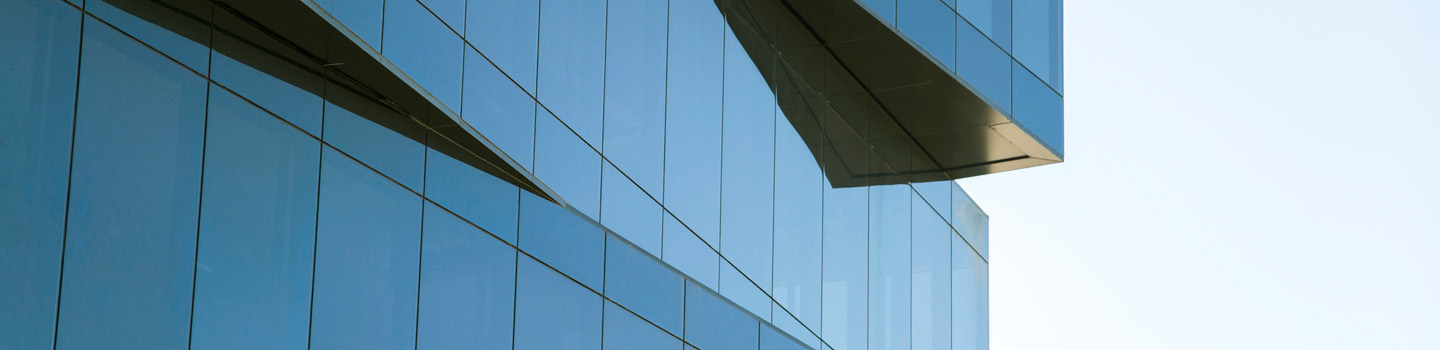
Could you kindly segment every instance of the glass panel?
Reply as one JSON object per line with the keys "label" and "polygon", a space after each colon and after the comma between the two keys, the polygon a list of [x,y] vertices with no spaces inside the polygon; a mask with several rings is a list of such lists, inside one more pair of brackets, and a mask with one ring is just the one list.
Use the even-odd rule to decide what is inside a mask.
{"label": "glass panel", "polygon": [[914,205],[917,208],[923,207],[932,208],[934,212],[940,213],[942,220],[948,221],[951,211],[951,196],[950,191],[954,181],[929,181],[931,182],[912,183],[912,186],[920,196]]}
{"label": "glass panel", "polygon": [[1017,63],[1013,69],[1015,107],[1013,113],[1014,119],[1020,123],[1023,127],[1053,149],[1062,154],[1064,150],[1064,137],[1063,100],[1061,96]]}
{"label": "glass panel", "polygon": [[457,33],[464,33],[465,28],[466,0],[419,0],[431,12],[432,12]]}
{"label": "glass panel", "polygon": [[268,38],[250,24],[225,11],[217,11],[216,24],[222,30],[217,30],[214,40],[214,54],[210,75],[214,81],[276,115],[314,135],[320,135],[324,104],[322,100],[324,85],[320,67],[285,44],[273,39],[267,40],[257,38]]}
{"label": "glass panel", "polygon": [[739,271],[732,265],[723,259],[720,263],[720,280],[719,291],[722,295],[750,312],[768,320],[772,313],[771,309],[773,302],[767,295],[756,286],[756,282]]}
{"label": "glass panel", "polygon": [[426,204],[424,226],[419,305],[417,347],[421,349],[493,349],[510,348],[512,344],[515,293],[516,253],[514,249],[457,217],[431,204]]}
{"label": "glass panel", "polygon": [[184,349],[189,336],[204,131],[206,80],[104,24],[86,18],[75,128],[72,176],[56,348],[109,348],[116,344],[153,349]]}
{"label": "glass panel", "polygon": [[0,236],[0,286],[0,317],[0,339],[18,349],[50,348],[53,340],[65,218],[80,36],[80,12],[66,4],[51,0],[0,1],[0,53],[0,77],[0,111],[0,167],[0,225],[6,232]]}
{"label": "glass panel", "polygon": [[203,73],[208,71],[210,51],[208,45],[211,37],[209,20],[211,16],[211,5],[205,2],[163,3],[151,0],[97,0],[88,2],[86,10],[104,21],[186,66]]}
{"label": "glass panel", "polygon": [[953,205],[952,214],[953,226],[958,230],[960,235],[983,257],[988,255],[988,217],[968,195],[956,185],[952,191],[952,199]]}
{"label": "glass panel", "polygon": [[765,325],[760,325],[760,350],[806,350],[807,348],[800,343],[788,337],[783,333],[773,327]]}
{"label": "glass panel", "polygon": [[686,288],[684,341],[706,350],[746,350],[755,349],[758,342],[758,321],[712,292],[692,283],[687,283]]}
{"label": "glass panel", "polygon": [[[680,340],[613,303],[606,302],[604,312],[603,349],[610,350],[674,350],[680,347]],[[678,312],[681,305],[675,305]],[[682,286],[677,281],[676,286]],[[677,288],[676,292],[683,292]]]}
{"label": "glass panel", "polygon": [[667,0],[610,0],[608,4],[605,50],[606,54],[604,82],[604,156],[627,174],[642,188],[657,197],[662,197],[665,153],[666,90]]}
{"label": "glass panel", "polygon": [[939,349],[948,347],[951,342],[951,259],[950,237],[953,232],[941,216],[918,196],[913,196],[912,209],[912,257],[911,264],[912,274],[911,285],[912,347],[918,349]]}
{"label": "glass panel", "polygon": [[[808,329],[805,325],[788,313],[777,304],[772,307],[773,316],[772,321],[777,329],[793,337],[798,339],[812,348],[819,348],[821,343],[819,338]],[[814,324],[818,326],[819,322]]]}
{"label": "glass panel", "polygon": [[641,252],[635,247],[622,241],[614,236],[609,236],[606,246],[605,279],[605,295],[616,302],[624,305],[631,310],[670,332],[679,333],[683,324],[683,307],[684,279],[673,271],[650,256]]}
{"label": "glass panel", "polygon": [[[539,18],[539,0],[469,0],[467,6],[467,21],[464,32],[468,41],[517,83],[527,91],[535,93]],[[494,33],[505,33],[498,36]]]}
{"label": "glass panel", "polygon": [[472,49],[466,49],[463,98],[462,118],[480,133],[523,167],[531,168],[534,163],[536,102],[528,94],[502,73],[484,57]]}
{"label": "glass panel", "polygon": [[740,44],[732,32],[726,36],[724,98],[722,167],[731,171],[722,171],[721,222],[720,251],[743,272],[757,282],[765,290],[770,290],[773,246],[773,212],[775,141],[775,97],[751,56]]}
{"label": "glass panel", "polygon": [[451,154],[456,154],[460,157],[469,158],[474,157],[458,151],[446,152],[456,146],[436,137],[431,139],[436,144],[427,150],[426,163],[426,196],[431,200],[487,231],[508,242],[516,243],[519,199],[520,188],[484,172],[468,163],[452,158]]}
{"label": "glass panel", "polygon": [[719,254],[687,228],[673,216],[665,215],[663,227],[663,260],[689,277],[698,281],[702,284],[713,288],[719,286]]}
{"label": "glass panel", "polygon": [[424,132],[420,125],[386,107],[335,84],[330,84],[326,92],[327,102],[324,114],[324,141],[391,178],[412,189],[419,190],[424,179],[425,147],[423,143]]}
{"label": "glass panel", "polygon": [[864,350],[867,345],[868,280],[867,273],[868,249],[867,232],[868,222],[867,215],[868,187],[832,188],[827,184],[823,198],[824,202],[822,253],[823,258],[822,279],[822,337],[837,350]]}
{"label": "glass panel", "polygon": [[1012,111],[1011,72],[1011,57],[969,25],[962,25],[957,27],[957,75],[1003,112],[1008,113]]}
{"label": "glass panel", "polygon": [[601,347],[603,298],[533,259],[521,257],[519,263],[516,297],[515,350],[593,350]]}
{"label": "glass panel", "polygon": [[615,232],[646,251],[657,254],[661,253],[662,243],[661,229],[663,212],[659,205],[624,174],[607,162],[604,169],[602,196],[602,210],[601,223],[607,228]]}
{"label": "glass panel", "polygon": [[821,273],[822,238],[821,233],[823,206],[823,175],[810,150],[787,118],[776,118],[777,141],[776,152],[774,237],[775,253],[773,296],[778,303],[791,311],[804,322],[819,326]]}
{"label": "glass panel", "polygon": [[349,158],[327,147],[322,155],[321,183],[315,261],[311,347],[320,349],[409,348],[414,346],[416,317],[422,202],[419,197]]}
{"label": "glass panel", "polygon": [[370,46],[378,50],[381,46],[382,22],[384,11],[384,0],[312,0],[362,40]]}
{"label": "glass panel", "polygon": [[953,350],[982,350],[989,349],[988,334],[988,265],[965,244],[958,236],[953,236],[952,241],[953,302],[952,306],[953,334]]}
{"label": "glass panel", "polygon": [[882,18],[892,23],[896,23],[896,0],[861,0],[861,2],[868,6],[868,7]]}
{"label": "glass panel", "polygon": [[520,248],[530,254],[592,289],[600,290],[604,271],[604,241],[606,236],[600,228],[572,212],[528,192],[521,192],[519,235]]}
{"label": "glass panel", "polygon": [[898,27],[913,41],[940,63],[951,70],[955,70],[955,30],[957,15],[941,1],[935,0],[898,0]]}
{"label": "glass panel", "polygon": [[910,349],[910,303],[911,243],[910,208],[912,192],[909,185],[870,186],[869,214],[870,240],[869,258],[870,288],[869,302],[870,314],[870,350]]}
{"label": "glass panel", "polygon": [[1012,0],[949,0],[965,21],[960,22],[960,26],[967,27],[966,22],[983,33],[1008,52],[1011,46],[1011,19]]}
{"label": "glass panel", "polygon": [[542,3],[539,51],[537,97],[549,110],[591,145],[600,145],[602,128],[605,80],[605,20],[606,2],[589,0],[549,0]]}
{"label": "glass panel", "polygon": [[671,0],[670,5],[669,23],[665,155],[665,187],[669,195],[663,197],[665,206],[706,241],[719,243],[721,120],[725,22],[713,1],[701,0]]}
{"label": "glass panel", "polygon": [[302,348],[307,346],[309,325],[320,149],[318,141],[227,91],[212,86],[206,129],[205,166],[195,289],[192,346],[205,349]]}
{"label": "glass panel", "polygon": [[385,57],[439,101],[454,111],[460,111],[462,69],[465,46],[460,38],[418,2],[413,0],[386,1],[384,40],[387,44],[382,52]]}
{"label": "glass panel", "polygon": [[599,154],[551,115],[547,113],[541,113],[537,118],[535,167],[533,171],[543,184],[556,192],[570,205],[592,217],[599,217],[601,181],[601,160]]}
{"label": "glass panel", "polygon": [[1062,0],[1014,0],[1014,57],[1042,80],[1063,94],[1063,47]]}

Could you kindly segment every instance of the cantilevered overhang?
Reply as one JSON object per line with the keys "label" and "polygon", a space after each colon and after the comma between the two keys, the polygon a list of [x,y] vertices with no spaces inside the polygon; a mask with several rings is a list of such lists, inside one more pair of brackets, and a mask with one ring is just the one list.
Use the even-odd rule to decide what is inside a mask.
{"label": "cantilevered overhang", "polygon": [[[1063,156],[997,108],[974,88],[951,73],[885,21],[854,0],[716,0],[739,40],[771,85],[782,111],[803,137],[835,187],[948,180],[1060,162]],[[885,165],[875,166],[877,156]]]}
{"label": "cantilevered overhang", "polygon": [[[315,86],[314,77],[323,76],[330,89],[344,89],[351,93],[327,96],[326,100],[383,126],[404,130],[429,129],[431,140],[417,139],[435,149],[526,190],[551,200],[559,198],[526,170],[434,97],[311,0],[104,0],[120,9],[192,40],[210,45],[217,52],[298,87],[306,88]],[[197,31],[195,27],[210,25],[215,37],[211,37],[208,31]]]}

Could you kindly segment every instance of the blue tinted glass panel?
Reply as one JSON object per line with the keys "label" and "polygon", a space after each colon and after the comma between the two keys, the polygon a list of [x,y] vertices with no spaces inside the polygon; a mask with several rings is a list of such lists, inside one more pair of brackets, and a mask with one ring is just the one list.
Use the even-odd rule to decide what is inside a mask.
{"label": "blue tinted glass panel", "polygon": [[[428,198],[469,221],[504,240],[512,243],[516,242],[519,198],[520,189],[473,166],[454,158],[449,154],[437,150],[441,145],[429,149],[426,158],[426,184],[425,191]],[[431,139],[437,143],[446,142],[437,138]],[[470,157],[467,153],[459,157]]]}
{"label": "blue tinted glass panel", "polygon": [[502,152],[508,155],[523,167],[530,168],[534,162],[535,134],[535,102],[528,94],[502,73],[484,57],[472,49],[466,49],[463,98],[462,118],[487,139],[494,143]]}
{"label": "blue tinted glass panel", "polygon": [[1012,111],[1011,72],[1011,58],[991,41],[987,39],[972,27],[965,25],[957,27],[957,62],[956,74],[999,109],[1007,113]]}
{"label": "blue tinted glass panel", "polygon": [[462,68],[465,46],[460,38],[418,2],[413,0],[386,0],[384,39],[387,44],[382,52],[384,56],[434,97],[454,111],[460,111]]}
{"label": "blue tinted glass panel", "polygon": [[467,6],[467,21],[465,29],[466,37],[469,43],[491,60],[504,72],[527,91],[535,92],[539,19],[539,0],[469,0]]}
{"label": "blue tinted glass panel", "polygon": [[914,208],[926,207],[933,208],[933,211],[939,213],[942,220],[948,221],[950,216],[951,197],[950,190],[954,183],[951,181],[929,181],[931,182],[912,183],[912,186],[920,197],[914,203]]}
{"label": "blue tinted glass panel", "polygon": [[601,345],[603,298],[533,259],[520,257],[516,295],[515,350],[590,350],[599,349]]}
{"label": "blue tinted glass panel", "polygon": [[384,0],[312,0],[362,40],[370,46],[378,50],[381,46],[382,22],[384,11]]}
{"label": "blue tinted glass panel", "polygon": [[685,341],[705,350],[746,350],[755,349],[758,342],[758,321],[724,300],[714,293],[689,282],[686,286],[685,317],[685,328],[684,337]]}
{"label": "blue tinted glass panel", "polygon": [[663,226],[663,260],[689,277],[698,281],[702,284],[713,288],[719,286],[719,254],[672,216],[666,214]]}
{"label": "blue tinted glass panel", "polygon": [[1043,81],[1063,93],[1063,47],[1062,0],[1014,0],[1014,26],[1013,30],[1014,42],[1014,57]]}
{"label": "blue tinted glass panel", "polygon": [[788,309],[805,322],[819,326],[821,294],[822,213],[823,175],[810,150],[786,118],[776,118],[777,142],[776,148],[775,199],[775,254],[773,295],[778,303]]}
{"label": "blue tinted glass panel", "polygon": [[898,0],[898,26],[904,33],[908,37],[940,63],[951,70],[955,70],[955,29],[957,17],[945,4],[937,0]]}
{"label": "blue tinted glass panel", "polygon": [[664,173],[666,92],[667,0],[613,0],[608,2],[607,13],[604,106],[604,155],[646,191],[660,198]]}
{"label": "blue tinted glass panel", "polygon": [[527,192],[521,192],[519,239],[521,249],[587,286],[600,291],[604,270],[604,255],[605,233],[598,227],[573,212]]}
{"label": "blue tinted glass panel", "polygon": [[911,190],[909,185],[870,186],[870,236],[869,267],[870,349],[910,349],[911,249]]}
{"label": "blue tinted glass panel", "polygon": [[599,217],[601,181],[601,160],[599,155],[588,145],[547,112],[537,116],[536,147],[534,174],[547,186],[556,192],[568,203],[591,217]]}
{"label": "blue tinted glass panel", "polygon": [[953,350],[982,350],[989,349],[988,336],[988,265],[965,244],[957,235],[952,240],[952,278],[953,297],[952,302]]}
{"label": "blue tinted glass panel", "polygon": [[749,311],[767,320],[772,316],[773,301],[757,286],[755,281],[743,274],[732,265],[723,260],[720,263],[720,286],[719,291],[723,296]]}
{"label": "blue tinted glass panel", "polygon": [[719,243],[721,120],[725,22],[712,0],[671,0],[670,5],[666,118],[665,187],[669,195],[664,197],[665,206],[708,242]]}
{"label": "blue tinted glass panel", "polygon": [[823,238],[822,244],[823,270],[821,336],[837,350],[865,349],[867,345],[867,323],[868,281],[867,272],[868,226],[867,213],[868,187],[832,188],[827,184],[824,195]]}
{"label": "blue tinted glass panel", "polygon": [[602,197],[602,210],[601,223],[607,228],[619,234],[646,251],[656,254],[661,252],[662,239],[661,235],[662,215],[663,211],[659,205],[624,174],[620,173],[613,165],[606,163],[604,170]]}
{"label": "blue tinted glass panel", "polygon": [[0,53],[0,77],[0,111],[0,161],[0,221],[6,232],[0,239],[0,286],[0,310],[8,310],[0,314],[0,338],[17,349],[50,348],[53,339],[62,247],[74,106],[81,17],[79,11],[63,3],[50,0],[23,0],[0,2]]}
{"label": "blue tinted glass panel", "polygon": [[1062,155],[1064,151],[1064,139],[1063,98],[1043,82],[1039,80],[1022,66],[1017,63],[1013,68],[1015,108],[1012,115],[1026,130],[1040,138],[1043,142]]}
{"label": "blue tinted glass panel", "polygon": [[951,342],[951,316],[949,312],[951,308],[951,236],[953,232],[941,216],[919,197],[914,195],[912,205],[912,236],[911,285],[912,347],[919,349],[938,349],[947,347]]}
{"label": "blue tinted glass panel", "polygon": [[[631,313],[613,303],[606,302],[604,314],[604,324],[603,349],[610,350],[674,350],[680,348],[680,340]],[[677,281],[676,286],[683,286]],[[676,305],[677,311],[681,305]]]}
{"label": "blue tinted glass panel", "polygon": [[210,50],[208,46],[211,37],[209,20],[211,13],[211,4],[203,2],[190,2],[182,4],[163,3],[151,1],[97,0],[86,3],[86,10],[124,32],[188,67],[202,73],[208,71]]}
{"label": "blue tinted glass panel", "polygon": [[761,324],[759,337],[760,341],[759,350],[806,350],[807,348],[800,343],[788,337],[780,331],[773,327]]}
{"label": "blue tinted glass panel", "polygon": [[952,192],[952,218],[953,226],[958,230],[960,235],[983,257],[988,255],[988,217],[968,195],[956,185]]}
{"label": "blue tinted glass panel", "polygon": [[589,0],[551,0],[542,2],[539,54],[537,93],[540,102],[590,144],[599,145],[602,129],[605,80],[605,23],[606,2]]}
{"label": "blue tinted glass panel", "polygon": [[1011,44],[1011,19],[1012,0],[950,0],[964,20],[959,23],[962,27],[967,26],[965,21],[985,34],[1006,51],[1010,50]]}
{"label": "blue tinted glass panel", "polygon": [[326,147],[322,156],[321,182],[315,260],[311,347],[322,349],[345,349],[368,348],[408,349],[414,346],[420,255],[422,202],[418,196],[347,157]]}
{"label": "blue tinted glass panel", "polygon": [[[214,42],[215,50],[210,75],[214,81],[253,102],[266,110],[315,135],[320,135],[324,104],[321,98],[324,82],[316,67],[300,66],[289,58],[278,56],[261,47],[254,46],[249,42],[231,36],[224,31],[217,31]],[[224,18],[231,22],[239,22],[227,14]]]}
{"label": "blue tinted glass panel", "polygon": [[191,346],[206,349],[303,348],[307,345],[310,316],[310,306],[320,148],[318,141],[231,93],[212,86],[207,124],[205,166],[195,289],[195,307]]}
{"label": "blue tinted glass panel", "polygon": [[[809,329],[792,315],[782,308],[778,304],[772,307],[773,316],[772,321],[777,329],[799,340],[812,348],[818,348],[821,344],[820,339]],[[813,325],[818,328],[819,324],[817,320]]]}
{"label": "blue tinted glass panel", "polygon": [[425,136],[420,126],[409,119],[375,102],[364,98],[332,83],[327,90],[327,102],[324,113],[324,140],[335,147],[391,178],[412,189],[419,190],[424,179],[425,145],[420,141]]}
{"label": "blue tinted glass panel", "polygon": [[882,18],[892,23],[896,23],[896,0],[861,0],[860,2],[867,6]]}
{"label": "blue tinted glass panel", "polygon": [[722,132],[725,138],[722,149],[722,167],[731,171],[722,171],[721,222],[720,251],[742,272],[754,279],[765,291],[770,289],[773,246],[773,214],[775,139],[775,97],[757,66],[732,33],[726,36],[725,58],[724,109]]}
{"label": "blue tinted glass panel", "polygon": [[206,82],[203,78],[103,24],[87,18],[82,52],[66,245],[56,348],[107,348],[119,343],[140,348],[185,349],[189,333],[204,131]]}
{"label": "blue tinted glass panel", "polygon": [[425,211],[419,304],[417,348],[422,349],[497,349],[510,348],[514,315],[516,250],[438,207],[427,203]]}
{"label": "blue tinted glass panel", "polygon": [[657,260],[615,237],[611,235],[606,245],[605,280],[604,294],[612,300],[625,306],[631,310],[670,332],[679,333],[683,322],[684,279]]}
{"label": "blue tinted glass panel", "polygon": [[457,33],[464,33],[465,28],[466,0],[420,0],[421,3],[432,12]]}

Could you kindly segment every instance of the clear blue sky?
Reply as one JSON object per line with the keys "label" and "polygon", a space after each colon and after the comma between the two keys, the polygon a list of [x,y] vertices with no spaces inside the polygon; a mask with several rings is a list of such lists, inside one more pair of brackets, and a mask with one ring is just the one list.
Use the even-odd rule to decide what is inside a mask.
{"label": "clear blue sky", "polygon": [[1301,1],[1242,1],[1066,0],[1067,163],[959,181],[991,216],[991,304],[992,349],[1440,349],[1440,23],[1440,0]]}

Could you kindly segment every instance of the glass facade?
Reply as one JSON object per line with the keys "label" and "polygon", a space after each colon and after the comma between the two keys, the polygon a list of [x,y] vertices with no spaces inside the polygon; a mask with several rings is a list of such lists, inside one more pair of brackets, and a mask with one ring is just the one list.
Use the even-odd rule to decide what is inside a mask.
{"label": "glass facade", "polygon": [[[233,8],[198,0],[10,0],[0,6],[0,227],[0,323],[0,348],[293,349],[988,349],[987,216],[955,183],[946,181],[870,184],[832,177],[836,166],[904,179],[882,145],[868,143],[868,126],[824,111],[812,127],[798,126],[774,77],[786,67],[780,54],[743,45],[757,25],[725,15],[733,1],[687,0],[300,0],[356,41],[351,43],[393,66],[441,110],[536,179],[542,191],[523,189],[447,132],[444,117],[416,115],[367,86],[366,78],[339,74],[334,63]],[[1062,138],[1058,0],[866,0],[868,6],[973,89],[1056,148]],[[867,155],[857,165],[825,161],[835,156],[808,141],[819,138],[857,139]]]}

